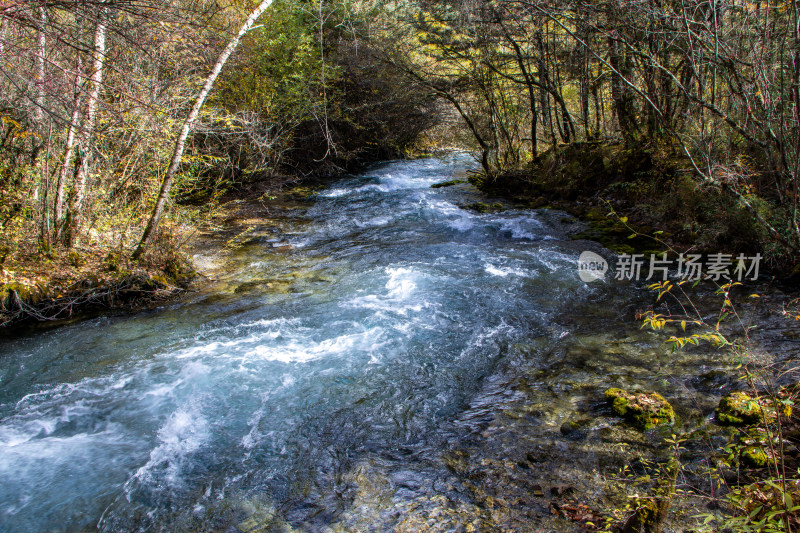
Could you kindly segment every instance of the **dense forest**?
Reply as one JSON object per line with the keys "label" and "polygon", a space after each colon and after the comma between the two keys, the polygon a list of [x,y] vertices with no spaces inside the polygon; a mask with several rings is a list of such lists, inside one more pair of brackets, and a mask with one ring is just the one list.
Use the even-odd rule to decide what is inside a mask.
{"label": "dense forest", "polygon": [[[489,185],[515,193],[544,187],[563,196],[600,193],[623,194],[634,206],[658,197],[655,218],[677,218],[682,204],[713,211],[729,225],[717,231],[718,240],[733,237],[739,247],[764,250],[772,262],[791,267],[800,239],[798,220],[799,108],[798,9],[797,3],[741,2],[348,2],[318,3],[282,0],[257,6],[196,2],[9,2],[2,5],[2,202],[3,263],[23,258],[54,258],[64,250],[91,248],[124,257],[141,255],[156,233],[164,243],[182,227],[199,223],[227,191],[282,176],[293,178],[340,173],[368,160],[449,145],[475,149]],[[676,229],[694,237],[704,229],[700,220]],[[159,225],[164,205],[169,206],[167,218]],[[549,183],[536,183],[537,170]]]}

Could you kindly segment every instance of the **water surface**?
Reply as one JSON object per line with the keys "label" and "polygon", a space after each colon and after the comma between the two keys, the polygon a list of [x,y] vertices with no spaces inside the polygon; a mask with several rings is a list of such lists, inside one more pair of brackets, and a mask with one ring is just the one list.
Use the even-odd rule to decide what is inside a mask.
{"label": "water surface", "polygon": [[[609,333],[596,326],[628,309],[634,288],[581,283],[575,267],[578,254],[592,244],[567,239],[574,222],[561,212],[510,209],[482,215],[459,206],[482,198],[469,186],[430,189],[433,183],[464,177],[476,166],[466,154],[447,157],[385,163],[321,191],[309,202],[273,223],[254,228],[249,241],[226,259],[218,283],[176,305],[135,316],[94,319],[0,345],[0,529],[7,531],[160,531],[377,530],[428,528],[544,520],[550,515],[545,503],[531,500],[541,464],[560,460],[561,476],[578,483],[575,473],[613,460],[597,452],[614,417],[601,409],[587,429],[597,438],[582,441],[562,435],[558,427],[573,414],[597,409],[603,386],[644,381],[667,383],[654,364],[663,354],[659,339],[628,331]],[[513,513],[497,518],[475,486],[485,490],[513,486],[522,494],[515,503],[495,493]],[[510,472],[502,479],[474,474],[480,468]],[[569,313],[593,312],[593,329],[587,333],[584,320]],[[588,471],[581,479],[591,487],[595,475]]]}

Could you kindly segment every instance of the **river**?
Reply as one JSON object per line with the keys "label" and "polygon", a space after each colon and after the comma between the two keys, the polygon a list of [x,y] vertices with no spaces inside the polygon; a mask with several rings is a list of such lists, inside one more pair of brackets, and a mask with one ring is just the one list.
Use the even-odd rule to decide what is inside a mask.
{"label": "river", "polygon": [[[0,344],[0,528],[4,531],[249,531],[399,530],[569,527],[548,513],[549,485],[564,480],[591,497],[602,498],[599,470],[621,463],[611,451],[620,439],[646,450],[652,442],[622,425],[602,403],[604,386],[640,384],[686,400],[676,408],[684,419],[701,418],[713,403],[706,392],[726,364],[698,355],[669,356],[660,336],[639,331],[633,316],[641,290],[621,283],[580,282],[575,261],[583,249],[601,250],[598,245],[567,238],[577,222],[559,211],[507,209],[483,215],[458,206],[483,199],[470,185],[431,189],[434,183],[466,177],[476,166],[466,153],[444,157],[383,163],[320,191],[310,201],[252,232],[250,240],[226,259],[210,287],[164,308],[135,315],[96,318]],[[688,384],[673,377],[684,373],[704,376]],[[577,431],[563,431],[570,419]]]}

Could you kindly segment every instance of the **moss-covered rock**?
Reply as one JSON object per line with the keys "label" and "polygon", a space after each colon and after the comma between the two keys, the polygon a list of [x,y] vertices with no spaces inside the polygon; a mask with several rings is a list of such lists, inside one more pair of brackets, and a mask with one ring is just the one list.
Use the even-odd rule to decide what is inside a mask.
{"label": "moss-covered rock", "polygon": [[543,196],[538,196],[528,202],[528,207],[536,209],[542,208],[546,208],[549,206],[549,202],[547,198]]}
{"label": "moss-covered rock", "polygon": [[487,213],[491,213],[503,211],[506,208],[500,203],[495,203],[490,205],[483,202],[477,202],[469,204],[462,206],[465,208],[482,214]]}
{"label": "moss-covered rock", "polygon": [[646,497],[635,500],[636,505],[635,512],[622,529],[623,533],[659,533],[662,529],[662,523],[669,508],[669,500],[655,497]]}
{"label": "moss-covered rock", "polygon": [[605,391],[606,400],[610,403],[615,413],[626,418],[641,430],[647,430],[660,425],[673,424],[675,417],[673,407],[659,394],[651,391],[643,392],[629,392],[619,388],[611,388]]}
{"label": "moss-covered rock", "polygon": [[678,461],[673,457],[663,466],[652,492],[652,496],[636,498],[634,502],[635,511],[625,523],[621,529],[623,533],[660,533],[665,519],[669,511],[675,492],[676,480],[680,469]]}
{"label": "moss-covered rock", "polygon": [[440,188],[453,186],[459,184],[467,183],[467,181],[462,179],[456,179],[443,182],[442,182],[431,185],[431,188]]}
{"label": "moss-covered rock", "polygon": [[761,419],[761,407],[757,401],[746,393],[738,391],[729,394],[721,399],[719,405],[716,410],[716,418],[719,423],[724,425],[741,426],[758,423]]}
{"label": "moss-covered rock", "polygon": [[743,449],[740,454],[740,461],[743,466],[754,468],[762,468],[766,466],[768,461],[768,457],[764,449],[755,446],[751,446]]}

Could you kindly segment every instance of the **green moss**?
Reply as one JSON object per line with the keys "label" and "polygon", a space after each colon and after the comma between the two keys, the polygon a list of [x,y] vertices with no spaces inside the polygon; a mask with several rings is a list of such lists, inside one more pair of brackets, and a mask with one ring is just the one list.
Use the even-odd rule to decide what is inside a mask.
{"label": "green moss", "polygon": [[502,211],[506,208],[500,203],[495,203],[491,205],[481,202],[477,202],[469,204],[463,206],[464,208],[483,214],[488,213],[492,213]]}
{"label": "green moss", "polygon": [[528,207],[535,209],[544,208],[549,204],[548,200],[544,196],[540,196],[528,202]]}
{"label": "green moss", "polygon": [[766,466],[768,461],[767,455],[763,449],[759,447],[751,446],[744,449],[740,454],[740,461],[745,466],[755,468],[761,468]]}
{"label": "green moss", "polygon": [[110,272],[117,272],[119,269],[119,256],[114,252],[109,252],[103,261],[103,265],[106,270]]}
{"label": "green moss", "polygon": [[149,280],[151,285],[158,289],[162,289],[169,288],[170,284],[167,279],[163,276],[157,275],[152,275]]}
{"label": "green moss", "polygon": [[33,292],[33,288],[29,286],[16,282],[11,282],[4,285],[0,294],[2,297],[3,307],[7,309],[14,304],[15,297],[22,301],[30,301]]}
{"label": "green moss", "polygon": [[470,176],[468,179],[468,182],[476,187],[480,188],[487,183],[487,178],[485,174],[481,173]]}
{"label": "green moss", "polygon": [[619,254],[635,254],[635,248],[629,245],[625,244],[609,244],[607,247],[611,250],[616,252]]}
{"label": "green moss", "polygon": [[491,211],[491,209],[489,205],[485,203],[481,202],[476,202],[471,204],[466,205],[465,208],[475,211],[479,213],[487,213]]}
{"label": "green moss", "polygon": [[85,260],[78,252],[74,250],[70,250],[67,255],[67,260],[69,264],[76,268],[81,266],[85,264]]}
{"label": "green moss", "polygon": [[647,430],[660,425],[672,424],[675,418],[674,411],[671,405],[659,394],[655,392],[629,392],[619,388],[611,388],[605,391],[605,396],[615,413],[627,419],[641,430]]}
{"label": "green moss", "polygon": [[758,423],[761,418],[761,409],[757,401],[744,392],[736,391],[722,398],[716,410],[716,418],[719,423],[724,425],[741,426]]}
{"label": "green moss", "polygon": [[649,497],[647,498],[639,498],[636,502],[636,509],[634,515],[628,522],[624,530],[626,532],[655,532],[660,531],[661,527],[660,512],[660,499]]}
{"label": "green moss", "polygon": [[18,284],[12,283],[0,285],[0,309],[5,310],[9,310],[13,307],[14,303],[14,289],[10,286]]}
{"label": "green moss", "polygon": [[319,185],[300,185],[291,188],[283,193],[286,199],[300,200],[305,200],[311,197],[323,187]]}
{"label": "green moss", "polygon": [[171,253],[165,260],[162,269],[166,277],[171,280],[176,284],[186,284],[198,274],[192,267],[191,263],[188,258],[178,253]]}
{"label": "green moss", "polygon": [[453,186],[459,184],[467,183],[467,181],[465,180],[459,179],[456,179],[443,182],[442,182],[431,185],[431,188],[440,188]]}

